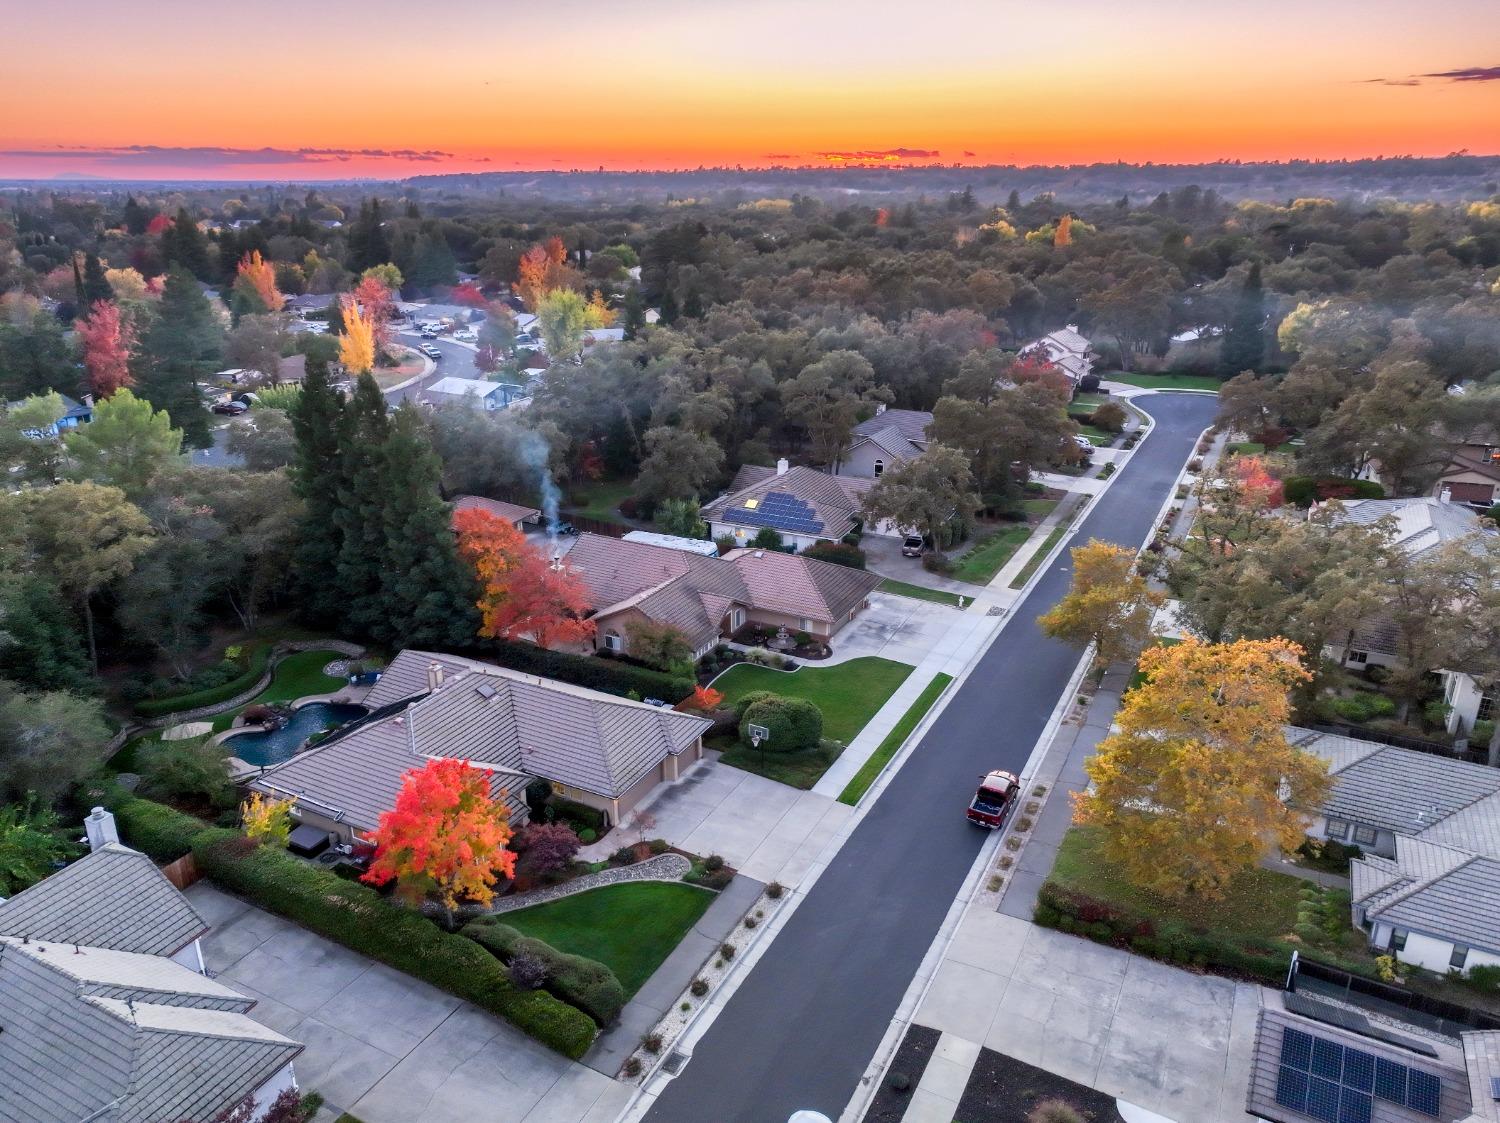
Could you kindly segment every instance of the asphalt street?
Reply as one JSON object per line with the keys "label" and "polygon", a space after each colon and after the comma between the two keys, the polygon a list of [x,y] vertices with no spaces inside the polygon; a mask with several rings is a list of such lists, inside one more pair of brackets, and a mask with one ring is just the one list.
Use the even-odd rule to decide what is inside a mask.
{"label": "asphalt street", "polygon": [[[1043,636],[1035,621],[1068,590],[1071,568],[1066,551],[1012,611],[1012,617],[693,1051],[692,1059],[645,1117],[653,1123],[783,1123],[797,1109],[815,1109],[836,1120],[851,1097],[984,841],[985,833],[967,824],[963,813],[981,775],[994,767],[1020,772],[1075,668],[1080,652]],[[1133,546],[1141,543],[1218,402],[1207,395],[1175,394],[1135,399],[1157,423],[1081,527],[1074,543],[1096,538]]]}
{"label": "asphalt street", "polygon": [[420,381],[402,389],[387,392],[386,396],[389,403],[394,406],[408,399],[414,399],[426,388],[443,377],[450,376],[477,379],[484,377],[475,365],[475,352],[444,338],[422,340],[417,332],[400,331],[399,335],[401,342],[414,347],[424,343],[431,343],[442,353],[443,358],[437,362],[435,372]]}

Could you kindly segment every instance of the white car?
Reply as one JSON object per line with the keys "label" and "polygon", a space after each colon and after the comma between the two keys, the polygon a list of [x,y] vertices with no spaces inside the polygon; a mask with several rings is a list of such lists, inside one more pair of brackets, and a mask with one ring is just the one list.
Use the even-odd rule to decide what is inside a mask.
{"label": "white car", "polygon": [[1092,454],[1096,446],[1085,436],[1081,434],[1075,434],[1073,437],[1074,443],[1079,450],[1086,453]]}
{"label": "white car", "polygon": [[440,361],[443,357],[443,353],[432,344],[424,344],[419,347],[420,352],[428,358],[434,361]]}

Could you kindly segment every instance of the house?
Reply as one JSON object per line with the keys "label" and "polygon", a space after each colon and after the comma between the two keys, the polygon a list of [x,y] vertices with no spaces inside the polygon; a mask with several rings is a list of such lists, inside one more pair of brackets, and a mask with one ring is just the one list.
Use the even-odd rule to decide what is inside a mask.
{"label": "house", "polygon": [[841,452],[834,465],[835,475],[871,479],[878,478],[887,467],[895,466],[920,456],[928,447],[927,432],[933,418],[932,412],[915,410],[893,410],[880,403],[874,416],[856,425],[849,445]]}
{"label": "house", "polygon": [[480,379],[472,379],[453,376],[446,376],[437,380],[422,393],[422,403],[434,406],[460,402],[468,405],[472,408],[488,411],[505,409],[516,387]]}
{"label": "house", "polygon": [[257,1001],[205,976],[197,942],[207,925],[149,858],[117,843],[111,815],[97,807],[86,824],[94,851],[0,905],[0,1116],[16,1123],[154,1123],[159,1120],[210,1120],[249,1097],[262,1111],[283,1091],[296,1089],[293,1063],[303,1047],[247,1016]]}
{"label": "house", "polygon": [[435,757],[457,758],[492,771],[491,795],[506,802],[514,826],[527,821],[524,788],[535,779],[548,780],[558,794],[599,809],[615,825],[658,785],[675,779],[703,755],[702,736],[712,723],[707,719],[452,655],[406,649],[393,660],[365,700],[373,713],[286,762],[263,771],[250,786],[275,797],[296,799],[293,817],[348,842],[375,830],[383,813],[393,808],[405,774]]}
{"label": "house", "polygon": [[874,480],[857,476],[837,476],[802,466],[792,467],[782,458],[774,468],[746,465],[739,470],[727,491],[700,510],[700,517],[710,524],[712,538],[731,537],[741,546],[751,543],[764,527],[777,531],[786,545],[802,550],[821,542],[837,542],[862,526],[861,502]]}
{"label": "house", "polygon": [[1082,378],[1092,373],[1095,356],[1090,341],[1079,333],[1077,325],[1070,325],[1025,344],[1018,350],[1021,358],[1037,358],[1049,362],[1063,372],[1075,389]]}
{"label": "house", "polygon": [[1397,1020],[1393,1014],[1369,1018],[1347,1003],[1334,1004],[1304,990],[1300,980],[1296,990],[1262,991],[1251,1051],[1245,1109],[1252,1117],[1278,1123],[1489,1123],[1500,1119],[1500,1099],[1491,1079],[1500,1075],[1500,1031],[1485,1029],[1464,1031],[1460,1024],[1445,1034]]}
{"label": "house", "polygon": [[594,648],[629,654],[629,625],[639,621],[669,624],[681,631],[698,657],[749,623],[804,632],[826,642],[858,614],[882,579],[876,574],[773,550],[735,549],[721,558],[584,533],[566,556],[566,566],[582,580],[596,628]]}
{"label": "house", "polygon": [[[1494,537],[1500,533],[1470,507],[1441,498],[1423,497],[1351,500],[1343,503],[1337,518],[1370,526],[1385,519],[1392,528],[1391,544],[1418,559],[1453,544],[1471,540],[1476,536]],[[1444,698],[1449,707],[1448,732],[1460,733],[1472,730],[1475,721],[1494,720],[1500,707],[1500,693],[1483,688],[1477,679],[1461,670],[1444,669],[1437,672],[1443,684]],[[1345,647],[1327,649],[1324,653],[1354,669],[1398,664],[1399,635],[1394,624],[1385,618],[1361,621],[1352,631]]]}
{"label": "house", "polygon": [[624,328],[620,327],[611,328],[591,328],[585,330],[583,340],[584,347],[588,348],[599,344],[624,342]]}
{"label": "house", "polygon": [[[73,429],[92,420],[93,406],[93,397],[89,394],[83,394],[81,402],[65,394],[59,394],[64,411],[62,415],[54,424],[47,427],[45,431],[38,429],[26,431],[25,435],[37,439],[45,437],[59,437],[63,432]],[[24,405],[24,400],[7,403],[6,409],[12,410]]]}
{"label": "house", "polygon": [[277,384],[287,384],[300,385],[305,381],[307,355],[301,353],[280,358],[278,366],[277,379]]}
{"label": "house", "polygon": [[1500,501],[1500,437],[1463,443],[1455,452],[1449,463],[1439,475],[1432,490],[1432,495],[1453,503],[1466,504],[1485,510]]}
{"label": "house", "polygon": [[1500,965],[1500,770],[1450,758],[1307,730],[1290,729],[1291,742],[1327,761],[1334,783],[1310,835],[1358,846],[1364,854],[1350,863],[1353,924],[1366,932],[1372,947],[1388,951],[1401,960],[1439,972],[1464,971],[1477,964]]}
{"label": "house", "polygon": [[508,502],[470,495],[463,495],[455,498],[453,502],[453,511],[455,515],[461,511],[473,509],[483,510],[497,518],[510,523],[519,530],[524,530],[527,524],[534,525],[540,520],[541,513],[538,509]]}

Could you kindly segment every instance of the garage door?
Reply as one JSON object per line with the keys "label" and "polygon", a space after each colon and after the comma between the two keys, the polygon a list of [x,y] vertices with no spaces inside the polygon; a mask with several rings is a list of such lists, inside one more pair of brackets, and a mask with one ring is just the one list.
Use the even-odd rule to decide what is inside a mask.
{"label": "garage door", "polygon": [[1446,485],[1450,491],[1451,501],[1473,504],[1491,504],[1495,498],[1495,490],[1494,485],[1477,483],[1461,482],[1454,482]]}

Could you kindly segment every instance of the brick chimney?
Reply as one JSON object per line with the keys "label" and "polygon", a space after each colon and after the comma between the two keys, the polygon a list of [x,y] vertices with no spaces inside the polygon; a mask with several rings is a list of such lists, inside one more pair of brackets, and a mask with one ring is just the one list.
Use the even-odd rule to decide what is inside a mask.
{"label": "brick chimney", "polygon": [[87,838],[91,852],[97,852],[106,845],[120,841],[115,819],[111,812],[100,806],[93,807],[84,824]]}

